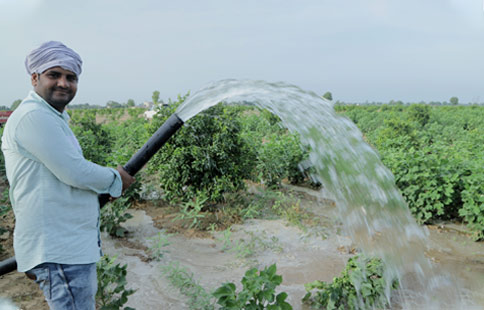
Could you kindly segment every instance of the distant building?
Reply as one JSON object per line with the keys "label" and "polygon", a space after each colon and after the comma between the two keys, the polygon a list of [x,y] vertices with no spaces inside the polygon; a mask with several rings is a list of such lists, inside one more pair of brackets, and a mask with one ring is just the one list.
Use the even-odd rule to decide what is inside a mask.
{"label": "distant building", "polygon": [[141,107],[151,110],[153,108],[154,104],[155,103],[148,101],[146,101],[142,103],[141,106]]}
{"label": "distant building", "polygon": [[0,126],[3,126],[7,121],[7,120],[12,113],[14,111],[0,111]]}

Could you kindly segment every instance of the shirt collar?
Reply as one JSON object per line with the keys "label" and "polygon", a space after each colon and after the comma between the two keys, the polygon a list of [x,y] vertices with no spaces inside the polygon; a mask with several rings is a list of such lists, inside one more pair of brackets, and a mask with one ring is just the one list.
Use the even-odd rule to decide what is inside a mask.
{"label": "shirt collar", "polygon": [[55,113],[57,115],[62,118],[66,121],[69,121],[70,118],[65,108],[62,113],[61,113],[53,107],[47,102],[39,95],[33,90],[31,90],[29,94],[30,98],[31,97],[35,100],[40,102],[51,111]]}

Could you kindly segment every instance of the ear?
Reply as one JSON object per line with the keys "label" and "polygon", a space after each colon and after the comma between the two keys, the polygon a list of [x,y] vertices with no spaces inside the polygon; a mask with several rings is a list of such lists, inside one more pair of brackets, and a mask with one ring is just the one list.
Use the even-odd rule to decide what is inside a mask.
{"label": "ear", "polygon": [[40,75],[36,73],[32,73],[31,78],[31,82],[34,87],[36,87],[38,83],[39,76]]}

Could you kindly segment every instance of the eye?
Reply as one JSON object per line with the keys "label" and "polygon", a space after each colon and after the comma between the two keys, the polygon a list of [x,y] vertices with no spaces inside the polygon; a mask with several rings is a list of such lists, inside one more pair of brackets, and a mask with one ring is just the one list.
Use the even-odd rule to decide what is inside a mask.
{"label": "eye", "polygon": [[54,79],[57,78],[61,77],[60,76],[60,73],[56,72],[50,72],[46,75],[49,77]]}
{"label": "eye", "polygon": [[67,80],[71,82],[77,82],[78,80],[77,76],[75,75],[67,75]]}

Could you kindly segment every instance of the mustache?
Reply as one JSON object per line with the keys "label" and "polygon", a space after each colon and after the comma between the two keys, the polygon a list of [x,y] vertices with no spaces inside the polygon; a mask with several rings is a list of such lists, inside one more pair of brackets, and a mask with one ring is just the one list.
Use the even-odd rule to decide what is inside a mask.
{"label": "mustache", "polygon": [[60,91],[68,93],[70,93],[73,91],[70,88],[56,87],[51,88],[54,90],[52,91]]}

